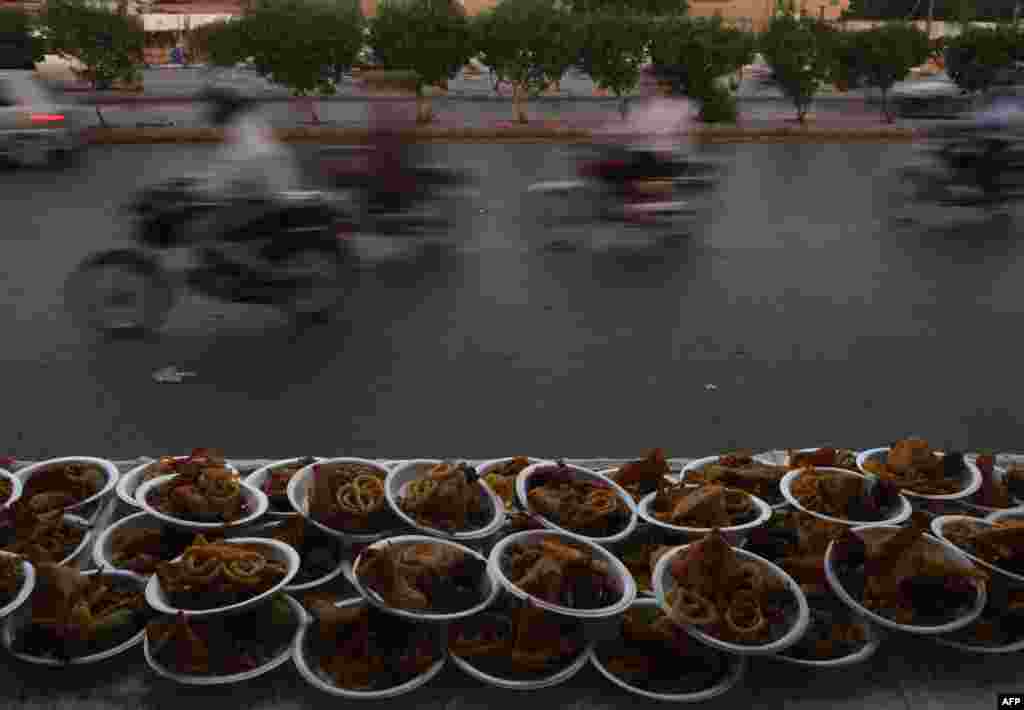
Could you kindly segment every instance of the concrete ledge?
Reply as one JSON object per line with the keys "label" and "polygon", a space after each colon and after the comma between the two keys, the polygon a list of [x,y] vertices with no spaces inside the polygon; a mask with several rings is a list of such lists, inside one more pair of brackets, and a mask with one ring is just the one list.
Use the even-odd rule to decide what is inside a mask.
{"label": "concrete ledge", "polygon": [[[772,142],[906,142],[914,140],[916,135],[912,129],[888,127],[868,128],[832,128],[791,126],[762,128],[747,128],[732,126],[705,126],[693,133],[692,138],[698,141],[716,143]],[[409,131],[406,138],[414,142],[471,143],[475,142],[508,143],[524,142],[539,143],[573,143],[590,142],[595,138],[591,131],[583,129],[523,126],[496,128],[421,128]],[[89,142],[97,145],[215,143],[222,141],[223,132],[213,128],[95,128],[90,131]],[[358,144],[369,142],[369,131],[365,129],[326,127],[296,127],[278,130],[279,139],[289,143]],[[615,138],[607,133],[601,136]]]}

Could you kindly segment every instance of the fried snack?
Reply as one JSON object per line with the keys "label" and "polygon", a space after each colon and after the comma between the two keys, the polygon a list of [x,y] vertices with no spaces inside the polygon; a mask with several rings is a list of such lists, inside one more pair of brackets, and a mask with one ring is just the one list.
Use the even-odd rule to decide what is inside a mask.
{"label": "fried snack", "polygon": [[621,532],[628,524],[630,516],[628,505],[610,485],[594,481],[583,481],[574,479],[572,471],[562,463],[538,473],[531,481],[531,486],[527,493],[528,503],[542,515],[561,527],[578,534],[593,537],[608,537]]}
{"label": "fried snack", "polygon": [[728,669],[725,655],[718,651],[695,643],[659,609],[634,606],[623,614],[621,639],[603,642],[597,647],[597,654],[605,668],[614,675],[625,680],[631,685],[653,692],[666,693],[691,693],[706,689],[721,681]]}
{"label": "fried snack", "polygon": [[526,677],[549,674],[571,663],[585,647],[582,625],[578,621],[562,619],[528,604],[524,606],[509,606],[458,622],[453,626],[449,647],[452,653],[471,662],[477,667],[496,676]]}
{"label": "fried snack", "polygon": [[654,517],[662,522],[683,527],[709,529],[713,528],[732,527],[753,521],[757,516],[758,510],[748,493],[735,489],[729,489],[719,485],[709,485],[696,488],[689,488],[684,486],[670,487],[663,487],[659,490],[651,507]]}
{"label": "fried snack", "polygon": [[82,462],[70,462],[50,465],[33,473],[29,479],[25,481],[21,499],[34,513],[39,514],[62,510],[85,500],[99,492],[106,479],[103,469],[98,465]]}
{"label": "fried snack", "polygon": [[807,468],[802,471],[792,483],[790,490],[794,497],[807,509],[836,518],[853,521],[875,522],[885,519],[900,506],[899,490],[892,482],[881,480],[873,487],[869,487],[869,482],[861,476]]}
{"label": "fried snack", "polygon": [[961,549],[986,562],[1014,574],[1024,574],[1024,520],[1012,520],[998,523],[990,527],[978,522],[960,521],[948,524],[945,528],[944,533],[948,540]]}
{"label": "fried snack", "polygon": [[17,596],[25,581],[22,561],[19,557],[7,555],[0,555],[0,607],[7,605]]}
{"label": "fried snack", "polygon": [[462,532],[484,528],[490,520],[492,512],[487,495],[479,484],[475,469],[465,464],[440,463],[430,469],[424,476],[409,483],[399,501],[399,508],[421,525],[446,532]]}
{"label": "fried snack", "polygon": [[13,487],[10,481],[6,478],[0,478],[0,505],[2,505],[8,501],[13,494]]}
{"label": "fried snack", "polygon": [[622,545],[616,548],[615,553],[626,567],[633,577],[640,592],[653,592],[652,574],[657,561],[664,552],[670,550],[674,546],[685,544],[688,539],[683,535],[675,535],[659,529],[647,528],[633,536]]}
{"label": "fried snack", "polygon": [[489,486],[502,501],[508,510],[515,506],[515,484],[517,476],[530,465],[529,457],[516,457],[509,461],[492,468],[483,478],[484,482]]}
{"label": "fried snack", "polygon": [[718,461],[706,464],[699,468],[687,471],[684,478],[685,483],[708,484],[715,483],[732,488],[740,489],[758,497],[772,505],[784,502],[779,485],[782,479],[789,470],[786,466],[777,466],[761,463],[746,454],[730,454],[719,457]]}
{"label": "fried snack", "polygon": [[149,492],[146,502],[164,514],[184,520],[200,522],[216,522],[231,523],[244,517],[250,512],[242,492],[241,478],[238,473],[230,469],[222,457],[207,450],[196,450],[191,456],[183,459],[166,458],[161,460],[161,468],[169,467],[178,475],[175,479]]}
{"label": "fried snack", "polygon": [[[176,530],[172,528],[121,528],[112,535],[110,562],[114,567],[145,575],[154,574],[161,562],[169,562],[180,556],[190,545],[195,544],[197,539],[194,533]],[[202,539],[219,542],[221,536],[210,535]]]}
{"label": "fried snack", "polygon": [[293,512],[287,496],[287,488],[292,477],[302,469],[317,462],[315,457],[305,457],[295,462],[275,467],[268,471],[266,478],[261,487],[262,492],[267,495],[271,511],[276,512]]}
{"label": "fried snack", "polygon": [[1010,495],[1019,500],[1024,500],[1024,466],[1013,462],[1008,468],[1005,479]]}
{"label": "fried snack", "polygon": [[863,606],[903,624],[931,623],[936,619],[948,619],[951,609],[961,609],[971,604],[976,594],[972,580],[986,581],[989,575],[972,565],[965,568],[947,559],[941,547],[924,536],[930,525],[929,515],[919,512],[913,515],[909,526],[866,540],[849,530],[837,541],[835,551],[836,565],[846,588],[855,585],[853,572],[863,568]]}
{"label": "fried snack", "polygon": [[266,556],[264,547],[258,545],[234,544],[226,542],[212,543],[200,535],[177,562],[158,564],[156,573],[164,592],[174,607],[189,610],[204,610],[243,602],[265,592],[280,582],[287,574],[287,564]]}
{"label": "fried snack", "polygon": [[276,595],[268,603],[241,614],[198,620],[188,617],[183,613],[151,622],[146,628],[155,659],[162,665],[178,673],[190,675],[220,676],[252,671],[288,650],[299,621],[283,596]]}
{"label": "fried snack", "polygon": [[456,548],[438,543],[406,543],[367,548],[364,552],[356,573],[362,583],[377,594],[389,605],[402,609],[435,613],[453,613],[463,611],[483,601],[481,581],[486,571],[485,562]]}
{"label": "fried snack", "polygon": [[955,452],[942,456],[935,454],[927,441],[922,439],[907,439],[896,442],[891,448],[885,462],[871,458],[865,463],[864,467],[884,480],[892,481],[902,489],[922,495],[940,495],[956,493],[964,488],[963,475],[966,466],[962,454]]}
{"label": "fried snack", "polygon": [[335,530],[365,533],[381,531],[394,522],[386,503],[384,483],[386,474],[377,468],[363,463],[340,463],[324,464],[313,465],[313,481],[308,494],[309,512],[315,520]]}
{"label": "fried snack", "polygon": [[86,531],[66,521],[61,513],[36,514],[22,499],[16,502],[12,509],[12,525],[4,531],[2,547],[4,551],[23,556],[34,565],[51,562],[58,563],[69,557],[83,541]]}
{"label": "fried snack", "polygon": [[596,559],[589,550],[569,542],[552,539],[546,539],[535,545],[512,545],[503,557],[502,565],[507,577],[520,589],[538,598],[550,603],[577,609],[594,609],[606,606],[614,601],[616,593],[612,586],[609,566],[605,561]]}
{"label": "fried snack", "polygon": [[858,452],[851,450],[825,447],[809,451],[787,450],[788,464],[789,469],[798,469],[815,467],[832,468],[840,468],[860,473],[856,461]]}
{"label": "fried snack", "polygon": [[675,623],[702,626],[707,633],[741,644],[762,644],[783,636],[789,626],[785,616],[797,602],[785,588],[784,583],[758,561],[743,561],[715,528],[707,537],[689,547],[683,555],[673,560],[670,571],[677,586],[669,591],[670,617]]}
{"label": "fried snack", "polygon": [[301,562],[300,569],[291,582],[293,585],[305,584],[322,578],[336,570],[341,562],[341,549],[337,540],[327,536],[301,517],[297,516],[289,519],[272,532],[271,538],[289,545],[299,553]]}
{"label": "fried snack", "polygon": [[440,658],[441,650],[429,627],[418,626],[364,605],[344,607],[318,602],[312,608],[316,621],[315,633],[309,635],[309,652],[319,660],[318,666],[337,687],[357,691],[379,690],[400,685],[428,671]]}
{"label": "fried snack", "polygon": [[143,628],[149,613],[142,590],[134,584],[102,574],[85,576],[73,569],[46,563],[37,566],[37,587],[33,593],[30,623],[15,640],[15,648],[28,654],[65,660],[97,653],[124,642]]}
{"label": "fried snack", "polygon": [[661,448],[653,449],[643,460],[630,462],[622,466],[611,475],[612,479],[633,496],[637,502],[650,493],[659,489],[667,476],[672,474],[671,468],[667,461]]}

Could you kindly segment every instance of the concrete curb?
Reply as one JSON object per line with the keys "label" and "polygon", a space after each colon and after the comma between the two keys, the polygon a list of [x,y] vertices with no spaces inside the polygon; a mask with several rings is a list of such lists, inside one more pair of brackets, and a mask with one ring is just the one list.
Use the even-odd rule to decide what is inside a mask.
{"label": "concrete curb", "polygon": [[[691,136],[697,141],[715,143],[782,142],[912,142],[918,134],[912,129],[888,127],[866,128],[826,128],[811,126],[792,126],[761,128],[746,128],[731,126],[706,126],[695,131]],[[406,132],[406,139],[417,142],[462,143],[486,142],[491,143],[584,143],[593,141],[595,135],[587,129],[538,127],[525,126],[502,128],[420,128]],[[89,143],[97,145],[218,143],[222,140],[223,132],[213,128],[93,128],[89,134]],[[367,129],[323,127],[296,127],[277,130],[278,139],[290,143],[359,144],[368,142],[370,133]],[[602,133],[602,138],[614,136]]]}

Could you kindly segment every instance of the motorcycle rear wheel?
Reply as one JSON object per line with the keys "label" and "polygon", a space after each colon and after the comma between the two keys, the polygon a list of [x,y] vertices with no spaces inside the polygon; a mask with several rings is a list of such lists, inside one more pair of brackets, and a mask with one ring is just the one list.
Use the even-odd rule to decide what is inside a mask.
{"label": "motorcycle rear wheel", "polygon": [[163,325],[175,301],[174,290],[168,278],[156,262],[140,252],[128,250],[118,250],[89,257],[70,275],[65,284],[64,293],[65,308],[80,326],[108,335],[136,332],[145,333],[158,331]]}
{"label": "motorcycle rear wheel", "polygon": [[301,248],[281,258],[278,265],[282,273],[294,274],[298,282],[283,309],[295,321],[326,320],[339,309],[345,296],[354,286],[354,281],[358,273],[349,251],[330,243],[322,243]]}

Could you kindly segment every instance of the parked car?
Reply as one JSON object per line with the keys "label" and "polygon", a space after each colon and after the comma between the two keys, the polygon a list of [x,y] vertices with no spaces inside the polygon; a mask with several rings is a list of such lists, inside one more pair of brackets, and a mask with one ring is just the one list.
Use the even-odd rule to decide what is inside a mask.
{"label": "parked car", "polygon": [[0,70],[0,157],[23,166],[48,166],[73,157],[85,145],[86,107],[65,102],[52,92],[29,70]]}
{"label": "parked car", "polygon": [[891,109],[898,115],[906,117],[927,118],[955,118],[972,109],[975,104],[975,99],[956,85],[944,71],[931,78],[908,82],[895,88],[890,95]]}

